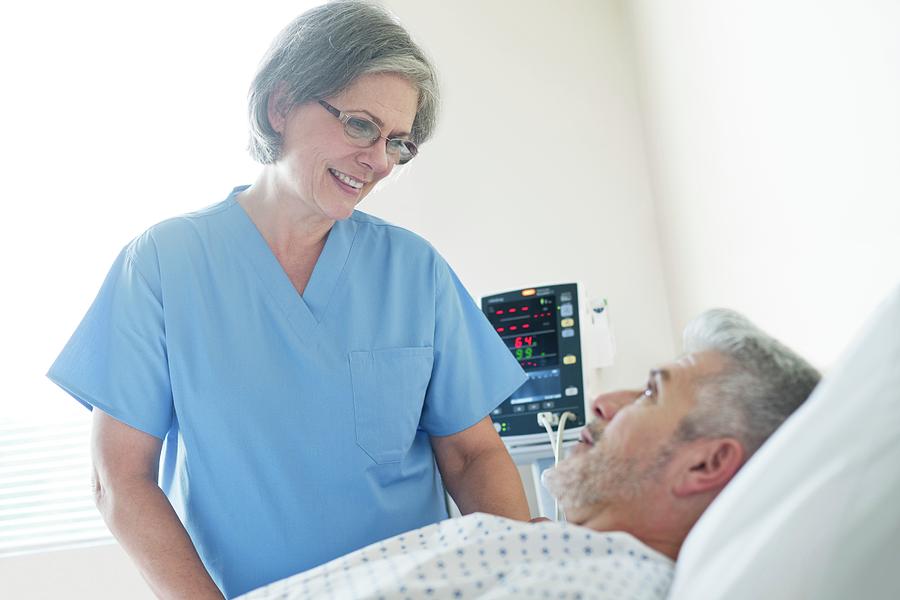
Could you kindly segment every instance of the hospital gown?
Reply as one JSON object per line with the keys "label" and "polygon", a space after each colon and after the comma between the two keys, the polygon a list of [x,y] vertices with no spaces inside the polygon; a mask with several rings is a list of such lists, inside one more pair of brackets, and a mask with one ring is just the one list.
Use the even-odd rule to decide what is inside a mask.
{"label": "hospital gown", "polygon": [[308,571],[276,582],[242,596],[241,600],[364,599],[372,600],[497,598],[566,598],[572,600],[660,600],[665,597],[673,576],[674,562],[624,532],[601,532],[565,523],[548,522],[529,524],[480,513],[456,519],[450,519],[379,542]]}

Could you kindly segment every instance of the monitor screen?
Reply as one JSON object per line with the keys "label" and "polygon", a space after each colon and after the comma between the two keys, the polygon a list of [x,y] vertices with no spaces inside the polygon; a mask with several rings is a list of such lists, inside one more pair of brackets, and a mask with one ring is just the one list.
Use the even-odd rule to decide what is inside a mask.
{"label": "monitor screen", "polygon": [[492,413],[495,427],[502,436],[514,436],[540,433],[545,430],[537,422],[537,412],[573,412],[578,418],[567,425],[573,428],[584,424],[584,401],[581,365],[580,331],[576,283],[563,285],[528,288],[492,295],[482,299],[482,308],[490,323],[530,378]]}

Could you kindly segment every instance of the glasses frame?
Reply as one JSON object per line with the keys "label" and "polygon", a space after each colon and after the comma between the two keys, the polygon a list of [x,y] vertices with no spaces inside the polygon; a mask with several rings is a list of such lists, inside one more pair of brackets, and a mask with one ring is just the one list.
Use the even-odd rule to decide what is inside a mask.
{"label": "glasses frame", "polygon": [[[383,138],[386,142],[385,151],[389,157],[394,157],[398,165],[406,164],[416,156],[418,152],[417,146],[410,140],[404,138],[396,137],[390,138],[383,135],[380,127],[372,120],[361,116],[349,114],[338,109],[323,100],[318,100],[318,103],[342,123],[345,135],[355,146],[369,148]],[[357,119],[370,123],[379,134],[376,138],[361,138],[352,136],[348,131],[348,123],[351,119]],[[409,158],[403,160],[399,148],[394,152],[391,151],[392,143],[398,143],[406,148],[410,154]],[[369,142],[362,145],[356,142],[365,142]]]}

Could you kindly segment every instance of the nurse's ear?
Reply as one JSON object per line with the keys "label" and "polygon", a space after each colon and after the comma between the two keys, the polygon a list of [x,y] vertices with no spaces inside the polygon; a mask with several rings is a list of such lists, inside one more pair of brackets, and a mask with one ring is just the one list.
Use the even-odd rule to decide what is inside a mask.
{"label": "nurse's ear", "polygon": [[280,80],[269,95],[267,105],[267,114],[270,125],[273,130],[283,136],[286,121],[292,105],[289,96],[286,83]]}

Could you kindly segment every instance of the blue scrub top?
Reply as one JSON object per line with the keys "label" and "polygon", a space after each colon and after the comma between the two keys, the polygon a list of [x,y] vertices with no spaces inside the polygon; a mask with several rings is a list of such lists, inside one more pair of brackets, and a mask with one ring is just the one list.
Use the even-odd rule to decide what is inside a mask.
{"label": "blue scrub top", "polygon": [[446,518],[442,487],[428,437],[454,434],[480,421],[524,382],[526,376],[444,260],[419,236],[358,211],[333,226],[304,294],[300,297],[256,227],[236,200],[240,186],[224,201],[209,208],[160,223],[130,243],[117,258],[91,308],[47,375],[88,408],[95,406],[132,427],[164,440],[159,480],[215,582],[228,598],[310,568],[365,545]]}

